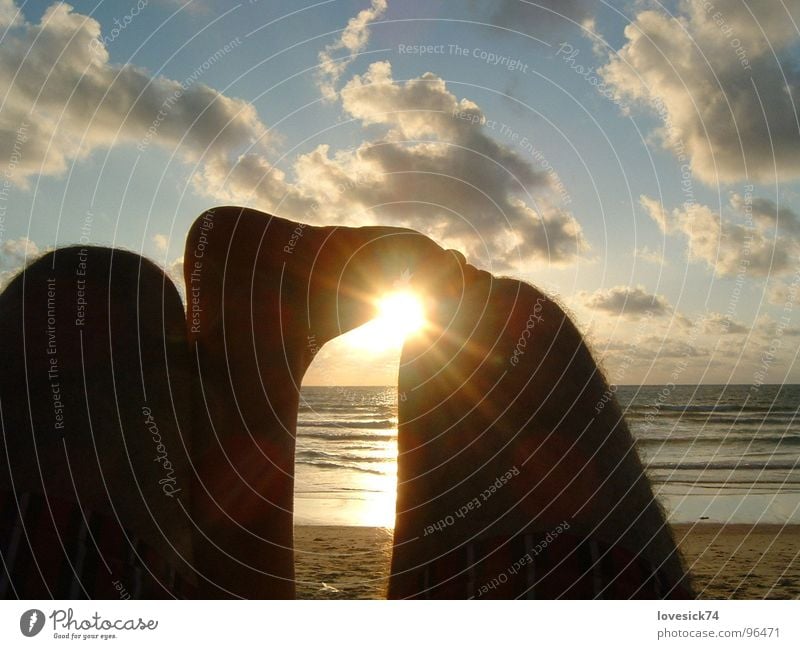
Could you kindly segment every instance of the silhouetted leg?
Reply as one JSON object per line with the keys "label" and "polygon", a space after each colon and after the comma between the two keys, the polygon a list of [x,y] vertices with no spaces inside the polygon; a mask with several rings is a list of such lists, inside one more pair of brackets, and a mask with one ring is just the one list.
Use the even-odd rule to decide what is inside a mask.
{"label": "silhouetted leg", "polygon": [[195,465],[197,469],[194,509],[199,528],[197,553],[213,584],[204,595],[210,597],[290,598],[294,596],[293,530],[294,455],[299,389],[305,372],[323,343],[369,320],[374,314],[374,300],[420,263],[444,254],[442,249],[417,232],[395,228],[312,227],[243,208],[227,207],[211,210],[197,219],[188,236],[184,265],[187,293],[187,324],[200,388],[195,409]]}
{"label": "silhouetted leg", "polygon": [[183,309],[177,292],[161,270],[133,253],[88,247],[71,247],[46,254],[13,280],[0,297],[0,411],[2,430],[0,457],[0,491],[3,498],[0,540],[4,571],[0,577],[0,596],[42,598],[119,597],[163,597],[188,595],[194,578],[189,518],[189,474],[187,460],[190,382]]}
{"label": "silhouetted leg", "polygon": [[400,371],[398,500],[390,594],[391,598],[501,598],[686,597],[691,593],[677,551],[634,449],[633,440],[603,378],[580,335],[559,306],[529,285],[511,279],[498,279],[463,264],[463,290],[456,298],[440,300],[432,316],[438,327],[425,336],[406,341]]}

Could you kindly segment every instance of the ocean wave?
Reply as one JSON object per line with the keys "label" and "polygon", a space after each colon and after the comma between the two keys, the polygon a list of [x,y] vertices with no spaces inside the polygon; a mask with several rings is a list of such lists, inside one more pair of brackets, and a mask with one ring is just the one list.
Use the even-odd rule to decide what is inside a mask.
{"label": "ocean wave", "polygon": [[[702,427],[713,425],[720,426],[737,427],[750,424],[752,425],[785,428],[794,424],[800,424],[796,415],[766,415],[762,417],[744,416],[736,414],[731,415],[707,413],[701,416],[696,414],[666,413],[661,413],[655,416],[664,426],[671,425],[673,422]],[[626,419],[634,426],[643,421],[647,421],[653,415],[644,414],[638,415],[626,415]]]}
{"label": "ocean wave", "polygon": [[643,444],[650,445],[673,444],[685,444],[690,443],[696,445],[712,443],[721,444],[748,443],[748,444],[771,443],[786,445],[800,445],[800,436],[794,435],[768,435],[750,434],[738,431],[720,435],[688,434],[669,435],[663,437],[657,436],[637,435],[634,429],[633,434],[636,441]]}
{"label": "ocean wave", "polygon": [[770,480],[759,480],[755,482],[750,480],[688,479],[676,480],[671,477],[664,479],[657,476],[651,476],[652,481],[662,487],[684,487],[719,490],[723,489],[726,495],[782,494],[800,493],[800,482],[796,481]]}
{"label": "ocean wave", "polygon": [[375,475],[387,475],[388,472],[361,466],[355,464],[347,464],[347,465],[336,462],[332,462],[317,460],[305,460],[299,459],[295,462],[298,464],[316,467],[316,468],[335,469],[340,470],[345,469]]}
{"label": "ocean wave", "polygon": [[797,409],[790,409],[785,407],[765,406],[745,406],[733,404],[702,404],[698,405],[688,404],[632,404],[627,406],[625,414],[645,414],[655,411],[659,411],[692,414],[717,413],[767,413],[771,415],[798,415]]}
{"label": "ocean wave", "polygon": [[348,404],[338,405],[321,403],[319,404],[301,404],[298,408],[298,413],[351,413],[357,415],[363,413],[379,413],[383,415],[390,416],[396,411],[395,407],[372,404],[357,405],[353,404]]}
{"label": "ocean wave", "polygon": [[373,457],[344,453],[336,453],[309,449],[297,450],[297,461],[304,460],[312,461],[315,460],[322,460],[340,462],[386,463],[391,461],[391,458],[381,457]]}
{"label": "ocean wave", "polygon": [[305,439],[316,439],[337,442],[366,442],[393,441],[397,439],[396,433],[385,433],[377,432],[369,433],[347,432],[340,429],[328,430],[321,430],[313,428],[305,430],[298,430],[298,438]]}
{"label": "ocean wave", "polygon": [[396,421],[389,419],[382,419],[380,420],[332,420],[328,421],[312,420],[298,421],[298,428],[322,428],[351,429],[384,429],[395,428],[397,425]]}
{"label": "ocean wave", "polygon": [[380,489],[373,489],[358,487],[357,488],[342,486],[333,487],[329,486],[317,489],[310,489],[300,485],[296,484],[295,494],[300,497],[319,496],[336,498],[343,494],[348,498],[357,498],[358,495],[369,494],[381,494],[385,492]]}
{"label": "ocean wave", "polygon": [[795,470],[800,469],[800,464],[796,461],[781,461],[775,462],[767,461],[730,460],[726,461],[692,461],[662,462],[654,461],[646,464],[646,470],[760,470]]}

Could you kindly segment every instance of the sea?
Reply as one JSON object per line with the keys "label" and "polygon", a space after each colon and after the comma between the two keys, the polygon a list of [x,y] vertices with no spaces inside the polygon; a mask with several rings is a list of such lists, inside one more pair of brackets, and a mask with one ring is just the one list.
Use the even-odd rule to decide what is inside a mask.
{"label": "sea", "polygon": [[[651,385],[647,386],[618,386],[616,395],[623,409],[656,494],[672,522],[763,523],[800,523],[800,385]],[[295,499],[295,524],[393,527],[396,490],[397,430],[396,387],[302,387],[298,424]]]}

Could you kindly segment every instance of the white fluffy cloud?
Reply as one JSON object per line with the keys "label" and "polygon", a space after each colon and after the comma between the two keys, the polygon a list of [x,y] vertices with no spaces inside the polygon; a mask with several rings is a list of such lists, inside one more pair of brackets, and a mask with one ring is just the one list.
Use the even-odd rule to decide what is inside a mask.
{"label": "white fluffy cloud", "polygon": [[706,183],[731,182],[747,179],[767,182],[800,177],[800,132],[795,101],[800,85],[796,53],[800,37],[796,26],[800,19],[800,0],[733,2],[708,2],[681,0],[676,17],[654,10],[641,11],[625,29],[626,43],[600,72],[623,100],[637,102],[653,108],[665,122],[660,134],[666,147],[690,159],[693,172]]}
{"label": "white fluffy cloud", "polygon": [[[100,24],[92,18],[78,13],[67,3],[50,5],[38,23],[32,24],[19,17],[0,43],[0,87],[4,88],[3,109],[0,113],[0,159],[15,160],[13,181],[25,187],[30,176],[62,174],[73,160],[85,158],[95,150],[119,144],[156,145],[179,149],[180,156],[191,161],[223,157],[262,138],[266,131],[252,105],[245,101],[228,97],[197,81],[204,69],[192,78],[182,81],[152,76],[136,66],[111,64],[102,37]],[[0,7],[0,24],[8,24],[17,10],[13,2],[2,0]],[[208,67],[222,59],[223,52],[208,58]]]}
{"label": "white fluffy cloud", "polygon": [[[293,181],[258,155],[243,156],[232,169],[223,163],[210,165],[195,179],[197,187],[230,200],[254,204],[300,220],[348,223],[367,220],[416,228],[446,245],[462,248],[475,261],[498,270],[516,266],[515,261],[542,260],[558,264],[574,261],[588,247],[578,222],[552,199],[549,175],[536,170],[530,161],[490,137],[490,131],[478,125],[484,116],[476,103],[453,96],[442,79],[431,73],[403,82],[394,81],[389,62],[374,62],[364,75],[355,75],[340,91],[344,112],[367,126],[383,127],[383,138],[364,142],[355,149],[332,152],[326,144],[295,159]],[[324,206],[318,213],[315,206]]]}
{"label": "white fluffy cloud", "polygon": [[339,38],[332,44],[326,47],[319,55],[319,69],[317,77],[318,84],[324,98],[330,100],[336,98],[336,85],[352,58],[363,51],[366,47],[370,36],[370,25],[384,15],[387,9],[387,0],[372,0],[370,7],[359,12],[355,17],[351,18]]}
{"label": "white fluffy cloud", "polygon": [[[705,205],[691,204],[669,212],[656,200],[642,195],[640,201],[645,210],[666,234],[681,234],[686,237],[689,261],[703,262],[719,276],[734,276],[738,274],[762,277],[791,271],[800,250],[796,237],[776,232],[775,223],[776,215],[768,210],[759,216],[756,212],[771,203],[758,198],[752,201],[752,223],[740,213],[738,222],[728,219]],[[740,212],[746,208],[742,198],[734,194],[731,200],[731,207]]]}

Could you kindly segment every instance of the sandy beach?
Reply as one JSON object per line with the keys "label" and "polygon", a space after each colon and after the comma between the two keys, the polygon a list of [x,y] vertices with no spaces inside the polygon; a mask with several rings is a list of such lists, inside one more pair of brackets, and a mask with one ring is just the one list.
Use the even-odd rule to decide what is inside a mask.
{"label": "sandy beach", "polygon": [[[675,536],[693,575],[695,588],[702,599],[800,599],[800,526],[756,525],[725,525],[701,523],[673,525]],[[297,595],[301,599],[384,599],[389,570],[392,532],[384,528],[339,526],[297,526],[295,530]]]}
{"label": "sandy beach", "polygon": [[800,599],[800,525],[751,525],[741,524],[727,525],[702,523],[693,525],[683,524],[673,526],[674,534],[694,579],[694,585],[699,597],[705,599]]}

